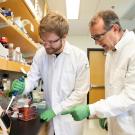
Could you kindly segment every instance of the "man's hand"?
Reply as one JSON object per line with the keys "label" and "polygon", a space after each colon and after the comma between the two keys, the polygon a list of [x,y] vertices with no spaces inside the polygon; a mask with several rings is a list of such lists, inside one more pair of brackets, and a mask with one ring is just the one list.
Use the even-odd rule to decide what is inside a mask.
{"label": "man's hand", "polygon": [[99,120],[99,124],[102,129],[106,129],[107,130],[108,129],[107,120],[106,118],[100,118]]}
{"label": "man's hand", "polygon": [[77,105],[79,106],[72,107],[70,110],[62,112],[62,115],[69,114],[71,114],[74,119],[74,120],[79,121],[80,121],[88,117],[90,114],[89,106],[87,105]]}
{"label": "man's hand", "polygon": [[21,79],[17,79],[13,81],[11,88],[11,93],[16,93],[20,95],[21,94],[22,94],[25,88],[25,83],[24,78],[19,78]]}
{"label": "man's hand", "polygon": [[52,109],[50,108],[46,109],[42,114],[41,112],[40,119],[46,121],[44,122],[48,122],[53,119],[56,115]]}

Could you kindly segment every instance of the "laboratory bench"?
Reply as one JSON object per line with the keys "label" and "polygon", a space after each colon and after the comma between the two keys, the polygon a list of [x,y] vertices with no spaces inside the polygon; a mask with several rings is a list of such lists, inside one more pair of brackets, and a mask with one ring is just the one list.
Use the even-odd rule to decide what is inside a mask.
{"label": "laboratory bench", "polygon": [[39,118],[28,121],[24,121],[14,118],[12,118],[11,121],[12,122],[11,125],[10,134],[8,135],[37,135],[39,131],[41,126],[42,126],[43,123],[39,121],[41,120]]}

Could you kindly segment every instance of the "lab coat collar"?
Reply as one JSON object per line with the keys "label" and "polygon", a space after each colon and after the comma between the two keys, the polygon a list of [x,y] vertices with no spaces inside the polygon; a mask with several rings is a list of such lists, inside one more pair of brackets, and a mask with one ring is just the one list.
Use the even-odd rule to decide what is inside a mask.
{"label": "lab coat collar", "polygon": [[115,45],[115,49],[118,51],[122,49],[124,46],[125,45],[126,45],[128,41],[129,43],[129,39],[130,41],[133,37],[134,39],[135,33],[134,35],[133,31],[129,31],[126,29],[120,41]]}
{"label": "lab coat collar", "polygon": [[66,41],[65,44],[63,51],[63,53],[68,54],[70,54],[71,50],[71,49],[70,45],[68,41]]}

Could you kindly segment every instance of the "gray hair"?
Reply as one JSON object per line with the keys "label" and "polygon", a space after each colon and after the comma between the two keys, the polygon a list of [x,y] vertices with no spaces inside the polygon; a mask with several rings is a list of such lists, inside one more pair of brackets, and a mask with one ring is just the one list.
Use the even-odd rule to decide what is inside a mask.
{"label": "gray hair", "polygon": [[99,18],[102,18],[104,22],[104,29],[107,30],[111,28],[113,24],[117,24],[119,27],[121,31],[122,29],[119,18],[115,12],[111,10],[104,10],[106,11],[101,11],[96,14],[91,20],[89,23],[89,27],[91,27],[97,23]]}

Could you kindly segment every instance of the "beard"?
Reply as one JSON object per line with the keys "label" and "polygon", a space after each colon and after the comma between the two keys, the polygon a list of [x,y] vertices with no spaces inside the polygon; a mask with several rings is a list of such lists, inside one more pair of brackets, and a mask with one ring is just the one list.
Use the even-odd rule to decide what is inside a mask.
{"label": "beard", "polygon": [[54,54],[61,53],[59,51],[61,50],[62,52],[63,45],[62,44],[58,44],[60,45],[56,47],[45,48],[47,54],[52,55],[50,54]]}

